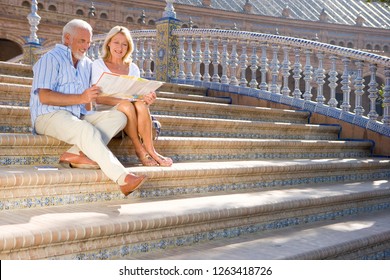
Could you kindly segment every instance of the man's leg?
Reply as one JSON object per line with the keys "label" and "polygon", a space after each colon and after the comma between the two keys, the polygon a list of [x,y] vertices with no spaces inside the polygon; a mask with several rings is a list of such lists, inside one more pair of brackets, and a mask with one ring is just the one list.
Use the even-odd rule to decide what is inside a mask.
{"label": "man's leg", "polygon": [[126,118],[124,114],[115,110],[106,111],[106,114],[101,114],[87,119],[96,123],[96,127],[86,120],[81,120],[66,111],[59,111],[38,117],[35,126],[37,133],[51,136],[65,142],[77,146],[87,156],[98,163],[102,170],[109,178],[115,182],[121,177],[128,173],[124,167],[106,146],[110,139],[120,131],[124,126],[126,122]]}

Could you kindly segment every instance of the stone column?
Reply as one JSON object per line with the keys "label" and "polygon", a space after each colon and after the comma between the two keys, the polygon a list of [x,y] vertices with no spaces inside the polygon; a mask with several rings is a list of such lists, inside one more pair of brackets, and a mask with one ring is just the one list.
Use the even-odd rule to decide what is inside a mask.
{"label": "stone column", "polygon": [[23,47],[24,50],[22,62],[25,64],[29,64],[31,65],[35,63],[39,58],[35,51],[41,48],[41,45],[36,33],[37,32],[39,23],[41,18],[37,13],[38,8],[37,6],[37,2],[36,0],[32,0],[31,11],[31,12],[27,17],[28,20],[30,25],[30,30],[31,32],[27,42]]}
{"label": "stone column", "polygon": [[177,53],[179,49],[179,45],[177,36],[172,36],[172,31],[180,27],[181,21],[176,18],[176,14],[174,10],[173,4],[173,0],[166,0],[167,5],[163,14],[163,17],[156,22],[157,37],[156,40],[156,46],[155,66],[156,80],[168,82],[173,78],[177,76],[179,69]]}

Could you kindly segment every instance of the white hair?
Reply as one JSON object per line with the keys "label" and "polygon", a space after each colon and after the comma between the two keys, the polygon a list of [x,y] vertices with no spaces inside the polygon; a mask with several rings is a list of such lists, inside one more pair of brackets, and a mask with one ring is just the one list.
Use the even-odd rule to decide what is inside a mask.
{"label": "white hair", "polygon": [[65,41],[65,34],[70,34],[71,36],[75,35],[76,30],[82,28],[80,29],[85,29],[90,31],[91,35],[92,33],[92,29],[91,25],[87,22],[83,20],[79,19],[74,19],[70,21],[64,26],[62,36],[62,43],[66,42]]}

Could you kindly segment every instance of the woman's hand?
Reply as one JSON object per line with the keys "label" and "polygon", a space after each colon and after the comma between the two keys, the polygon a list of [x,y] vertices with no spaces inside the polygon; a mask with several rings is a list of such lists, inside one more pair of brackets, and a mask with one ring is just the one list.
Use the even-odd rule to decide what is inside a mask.
{"label": "woman's hand", "polygon": [[153,104],[157,97],[155,92],[150,92],[150,93],[144,96],[143,100],[146,105],[150,105]]}

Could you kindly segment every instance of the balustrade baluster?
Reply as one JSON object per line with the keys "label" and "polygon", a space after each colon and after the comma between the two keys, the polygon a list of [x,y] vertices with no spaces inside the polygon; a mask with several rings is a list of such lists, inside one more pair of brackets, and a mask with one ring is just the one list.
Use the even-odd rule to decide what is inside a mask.
{"label": "balustrade baluster", "polygon": [[268,44],[266,42],[262,42],[264,43],[261,43],[261,59],[260,66],[261,78],[260,89],[265,91],[268,90],[267,77],[268,67],[267,48]]}
{"label": "balustrade baluster", "polygon": [[329,72],[329,78],[330,98],[328,104],[331,107],[337,107],[338,103],[337,99],[336,98],[336,90],[338,78],[337,79],[338,73],[336,70],[337,56],[333,55],[332,54],[329,58],[331,62],[331,68]]}
{"label": "balustrade baluster", "polygon": [[223,47],[221,57],[222,72],[221,81],[222,84],[228,84],[229,82],[229,80],[227,76],[227,69],[229,60],[229,56],[227,48],[228,43],[228,39],[227,38],[223,38],[222,41],[222,45]]}
{"label": "balustrade baluster", "polygon": [[386,67],[384,68],[385,80],[383,104],[384,107],[383,112],[383,117],[382,121],[386,126],[390,126],[390,67]]}
{"label": "balustrade baluster", "polygon": [[279,69],[278,52],[279,46],[275,44],[273,44],[272,47],[273,58],[270,64],[272,79],[270,90],[273,93],[279,93],[278,81]]}
{"label": "balustrade baluster", "polygon": [[193,45],[193,38],[190,36],[186,38],[187,44],[187,50],[185,58],[186,63],[187,67],[186,78],[188,80],[193,80],[194,77],[192,72],[193,56],[192,43]]}
{"label": "balustrade baluster", "polygon": [[248,82],[246,78],[246,72],[248,60],[247,51],[247,44],[248,42],[246,40],[242,42],[241,47],[240,63],[241,73],[240,86],[243,87],[247,87]]}
{"label": "balustrade baluster", "polygon": [[345,56],[342,60],[342,61],[344,65],[344,70],[343,72],[341,84],[342,84],[341,90],[343,91],[343,101],[341,105],[341,109],[345,112],[349,112],[350,110],[351,105],[350,104],[350,93],[351,89],[350,84],[350,80],[349,67],[350,59],[346,57]]}
{"label": "balustrade baluster", "polygon": [[323,87],[325,83],[325,71],[323,67],[323,65],[324,53],[320,51],[317,53],[318,63],[318,68],[316,72],[316,76],[317,90],[317,95],[316,100],[319,104],[323,105],[325,102],[325,98],[323,92]]}
{"label": "balustrade baluster", "polygon": [[154,39],[152,38],[148,38],[147,44],[147,48],[145,56],[145,78],[151,79],[153,75],[151,68],[151,63],[153,60],[153,55],[152,44]]}
{"label": "balustrade baluster", "polygon": [[91,42],[89,49],[87,51],[87,56],[92,60],[96,59],[95,58],[95,47],[96,43],[95,42]]}
{"label": "balustrade baluster", "polygon": [[179,43],[178,58],[179,70],[178,79],[184,80],[186,76],[185,75],[184,68],[185,70],[185,52],[184,47],[185,37],[179,37]]}
{"label": "balustrade baluster", "polygon": [[210,43],[210,39],[211,38],[208,37],[204,38],[205,46],[205,47],[203,55],[204,71],[203,80],[206,82],[210,82],[210,79],[211,77],[209,73],[209,66],[211,61],[210,58],[211,58],[210,53],[210,49],[209,45]]}
{"label": "balustrade baluster", "polygon": [[215,82],[219,82],[220,80],[219,73],[218,75],[219,57],[219,52],[218,48],[219,38],[214,38],[213,41],[213,62],[212,60],[213,68],[213,72],[212,81]]}
{"label": "balustrade baluster", "polygon": [[311,58],[312,51],[306,48],[305,53],[306,60],[303,75],[304,73],[305,87],[305,91],[303,95],[304,100],[311,100],[312,96],[311,91],[311,85],[313,70],[312,72],[313,67],[311,65],[310,56]]}
{"label": "balustrade baluster", "polygon": [[132,59],[133,63],[136,63],[137,65],[139,53],[138,49],[138,45],[139,39],[137,38],[133,38],[133,46],[134,46],[132,54]]}
{"label": "balustrade baluster", "polygon": [[283,46],[284,59],[283,62],[282,67],[283,83],[282,94],[285,96],[289,96],[291,91],[290,91],[288,82],[289,78],[290,63],[289,58],[289,53],[290,47],[286,46]]}
{"label": "balustrade baluster", "polygon": [[258,83],[256,79],[256,72],[258,68],[257,64],[258,60],[257,51],[257,43],[255,42],[251,42],[252,49],[251,62],[251,66],[250,66],[252,74],[252,78],[249,84],[251,88],[257,88]]}
{"label": "balustrade baluster", "polygon": [[233,40],[232,43],[232,51],[229,64],[230,66],[230,85],[234,85],[234,86],[238,85],[238,80],[236,76],[237,75],[237,71],[236,71],[238,64],[237,45],[238,40]]}
{"label": "balustrade baluster", "polygon": [[375,64],[370,64],[370,69],[371,77],[369,85],[369,90],[368,88],[370,103],[370,111],[368,114],[369,119],[373,121],[377,121],[378,115],[376,111],[376,103],[378,96],[378,84],[376,81],[376,77],[377,65]]}
{"label": "balustrade baluster", "polygon": [[198,35],[195,39],[196,43],[196,48],[194,60],[195,62],[195,73],[194,80],[197,81],[201,81],[202,75],[201,77],[200,69],[202,52],[201,49],[201,41],[203,39],[199,36]]}
{"label": "balustrade baluster", "polygon": [[300,99],[302,94],[302,93],[300,89],[300,81],[302,69],[302,66],[300,62],[300,48],[294,48],[294,53],[295,59],[293,71],[293,76],[295,83],[294,82],[295,85],[293,94],[294,98]]}
{"label": "balustrade baluster", "polygon": [[143,77],[145,76],[144,67],[145,51],[144,46],[145,38],[140,38],[140,45],[138,55],[138,66],[140,70],[140,76]]}
{"label": "balustrade baluster", "polygon": [[354,111],[356,115],[362,116],[365,110],[364,109],[362,105],[362,97],[364,94],[364,85],[363,72],[364,62],[362,61],[356,61],[355,64],[357,66],[357,70],[356,77],[354,81],[355,95],[355,107]]}

